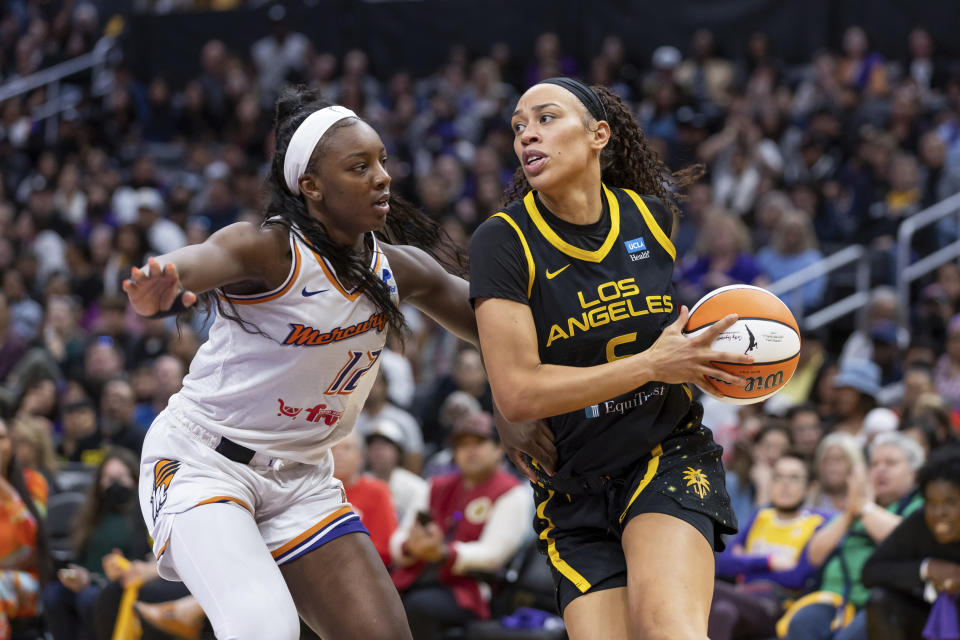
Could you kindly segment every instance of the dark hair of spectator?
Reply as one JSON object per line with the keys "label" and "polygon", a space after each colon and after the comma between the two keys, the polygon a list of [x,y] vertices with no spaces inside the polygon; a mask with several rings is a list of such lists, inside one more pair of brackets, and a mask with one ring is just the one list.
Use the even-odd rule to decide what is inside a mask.
{"label": "dark hair of spectator", "polygon": [[[3,470],[6,479],[13,487],[37,524],[36,538],[37,542],[37,564],[40,583],[46,583],[52,574],[52,570],[47,539],[45,520],[41,515],[26,485],[25,477],[14,452],[11,456],[9,463]],[[8,434],[11,428],[7,424]]]}
{"label": "dark hair of spectator", "polygon": [[[120,461],[128,470],[134,482],[134,490],[139,479],[139,463],[137,457],[131,452],[122,448],[112,448],[107,453],[96,470],[94,480],[88,490],[87,496],[76,517],[73,537],[74,549],[78,554],[82,554],[94,530],[104,515],[103,494],[104,490],[101,486],[104,468],[109,461],[115,459]],[[138,512],[135,517],[140,517]]]}
{"label": "dark hair of spectator", "polygon": [[785,414],[785,418],[788,423],[792,421],[797,415],[805,413],[813,413],[819,415],[817,408],[812,403],[804,403],[802,404],[793,406],[789,408]]}
{"label": "dark hair of spectator", "polygon": [[[322,99],[319,91],[300,85],[286,88],[277,101],[275,123],[276,151],[266,183],[267,201],[263,224],[276,224],[287,228],[329,261],[340,278],[356,287],[367,295],[393,328],[400,330],[406,327],[403,315],[393,302],[387,284],[369,269],[367,259],[348,246],[339,245],[331,239],[323,223],[311,216],[302,196],[292,194],[287,188],[284,176],[284,161],[287,148],[295,131],[310,114],[332,104]],[[455,251],[452,243],[436,222],[396,195],[390,195],[390,211],[384,229],[377,233],[378,238],[392,244],[408,244],[422,249],[440,262],[448,271],[461,275],[466,273],[466,258]],[[252,333],[258,333],[254,325],[241,319],[233,303],[227,311],[218,297],[211,292],[207,299],[215,303],[222,316],[235,321]],[[307,167],[308,172],[316,171],[316,161],[324,152],[324,144],[319,144]],[[332,126],[331,130],[356,125],[357,119],[345,119]]]}
{"label": "dark hair of spectator", "polygon": [[806,476],[806,483],[809,485],[813,477],[813,470],[808,456],[806,456],[799,451],[791,448],[784,452],[778,460],[788,459],[787,458],[796,460],[802,463]]}
{"label": "dark hair of spectator", "polygon": [[[680,215],[674,190],[688,186],[700,178],[704,172],[703,165],[694,165],[671,173],[664,163],[648,145],[644,134],[631,111],[615,93],[603,86],[593,85],[592,89],[600,99],[608,116],[607,121],[611,130],[610,139],[600,156],[602,180],[608,185],[636,190],[640,193],[659,197],[675,215]],[[532,189],[521,168],[516,169],[512,183],[504,193],[503,205],[521,199]]]}
{"label": "dark hair of spectator", "polygon": [[917,482],[921,492],[925,492],[928,485],[937,481],[945,481],[960,489],[960,446],[954,445],[932,452],[926,463],[919,470],[917,474]]}

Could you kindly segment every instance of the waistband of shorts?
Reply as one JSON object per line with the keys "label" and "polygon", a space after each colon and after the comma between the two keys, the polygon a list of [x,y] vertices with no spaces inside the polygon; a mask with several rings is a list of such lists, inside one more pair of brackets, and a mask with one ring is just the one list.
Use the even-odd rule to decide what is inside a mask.
{"label": "waistband of shorts", "polygon": [[[202,444],[212,449],[216,450],[224,436],[216,433],[192,421],[180,410],[169,405],[165,410],[172,419],[169,423],[174,427],[186,433]],[[253,458],[245,465],[255,469],[260,468],[269,468],[277,471],[303,464],[296,461],[275,457],[266,453],[255,451]],[[243,464],[239,462],[235,464]]]}
{"label": "waistband of shorts", "polygon": [[[603,494],[610,488],[626,482],[626,478],[635,466],[650,459],[654,454],[655,447],[651,452],[621,469],[605,474],[574,476],[548,476],[538,465],[534,465],[538,483],[546,489],[573,495],[596,495]],[[671,437],[689,425],[701,423],[703,412],[702,404],[696,402],[692,402],[688,411],[667,438]]]}

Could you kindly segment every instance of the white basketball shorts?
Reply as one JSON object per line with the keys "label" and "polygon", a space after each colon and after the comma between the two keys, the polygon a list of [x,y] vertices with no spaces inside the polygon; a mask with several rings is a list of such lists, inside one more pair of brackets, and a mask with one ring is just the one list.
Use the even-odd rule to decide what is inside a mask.
{"label": "white basketball shorts", "polygon": [[368,532],[348,502],[341,482],[333,477],[332,453],[318,466],[282,460],[260,461],[260,454],[248,465],[230,460],[214,450],[219,442],[219,436],[189,421],[181,414],[167,409],[158,416],[147,433],[142,452],[139,491],[142,514],[153,539],[153,553],[157,557],[160,576],[170,580],[180,580],[171,562],[163,562],[176,514],[210,503],[231,503],[250,512],[267,547],[278,564],[287,563],[342,535],[354,532]]}

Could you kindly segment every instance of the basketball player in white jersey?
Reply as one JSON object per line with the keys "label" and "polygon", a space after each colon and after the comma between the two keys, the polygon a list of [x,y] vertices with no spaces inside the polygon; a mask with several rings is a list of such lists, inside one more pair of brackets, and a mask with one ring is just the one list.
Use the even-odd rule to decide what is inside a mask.
{"label": "basketball player in white jersey", "polygon": [[[163,578],[182,580],[202,605],[219,639],[283,640],[299,638],[298,614],[322,637],[330,640],[411,638],[400,599],[364,528],[332,473],[331,446],[349,433],[376,376],[387,330],[403,328],[400,300],[415,305],[459,336],[476,343],[476,322],[467,298],[467,283],[441,267],[438,226],[408,205],[390,198],[385,149],[377,133],[347,109],[319,102],[317,94],[297,88],[280,96],[276,121],[277,149],[268,183],[269,201],[265,223],[229,225],[205,241],[152,259],[123,283],[134,309],[143,316],[165,315],[191,306],[202,292],[215,293],[218,311],[207,342],[199,350],[181,389],[151,426],[143,447],[141,505]],[[375,231],[394,242],[376,240]]]}

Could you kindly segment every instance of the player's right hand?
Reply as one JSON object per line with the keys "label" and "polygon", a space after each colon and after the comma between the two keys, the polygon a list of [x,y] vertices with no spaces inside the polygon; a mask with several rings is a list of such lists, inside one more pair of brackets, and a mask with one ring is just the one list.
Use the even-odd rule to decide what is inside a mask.
{"label": "player's right hand", "polygon": [[179,295],[184,307],[190,307],[198,300],[195,293],[183,290],[179,278],[176,267],[172,262],[165,264],[162,268],[156,258],[149,258],[145,269],[133,267],[131,271],[131,277],[123,281],[122,288],[127,293],[134,311],[143,316],[151,316],[160,312],[169,310]]}
{"label": "player's right hand", "polygon": [[652,368],[652,379],[670,384],[693,383],[705,391],[717,397],[721,395],[716,389],[711,378],[741,387],[747,382],[737,375],[729,373],[716,366],[716,362],[751,364],[755,360],[751,357],[740,353],[716,351],[711,346],[716,337],[733,325],[739,319],[736,314],[728,315],[698,335],[687,338],[681,333],[689,318],[689,309],[685,305],[680,308],[678,317],[643,354]]}

